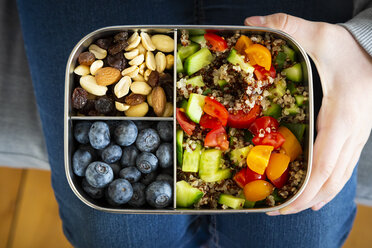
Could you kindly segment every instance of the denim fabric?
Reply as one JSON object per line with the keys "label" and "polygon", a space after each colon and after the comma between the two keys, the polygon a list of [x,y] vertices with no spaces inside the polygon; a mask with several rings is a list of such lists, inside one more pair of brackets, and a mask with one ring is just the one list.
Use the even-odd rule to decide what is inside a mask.
{"label": "denim fabric", "polygon": [[[352,1],[291,0],[281,1],[268,0],[254,1],[224,1],[220,0],[186,1],[157,0],[153,1],[86,1],[82,0],[68,1],[52,1],[18,0],[18,5],[29,64],[47,145],[52,174],[52,183],[59,206],[65,235],[74,246],[79,247],[199,247],[206,244],[215,247],[340,247],[352,225],[356,209],[353,200],[355,195],[356,177],[355,173],[343,190],[332,202],[318,212],[306,211],[299,214],[288,216],[269,217],[263,214],[242,214],[207,216],[183,215],[122,215],[99,212],[85,205],[75,196],[69,187],[65,176],[63,160],[63,131],[64,79],[65,66],[70,52],[74,46],[84,35],[98,28],[113,25],[136,24],[225,24],[242,25],[245,17],[250,15],[267,14],[282,11],[313,20],[326,21],[334,23],[343,22],[351,18],[352,8]],[[315,76],[315,85],[318,108],[321,101],[319,78]]]}

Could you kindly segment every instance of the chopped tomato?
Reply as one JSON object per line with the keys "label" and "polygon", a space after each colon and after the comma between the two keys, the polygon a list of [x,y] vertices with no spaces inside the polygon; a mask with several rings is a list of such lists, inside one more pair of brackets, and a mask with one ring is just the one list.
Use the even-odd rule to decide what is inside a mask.
{"label": "chopped tomato", "polygon": [[270,183],[264,180],[256,180],[246,184],[244,188],[244,193],[246,200],[255,202],[258,201],[263,200],[273,192],[274,188]]}
{"label": "chopped tomato", "polygon": [[235,175],[233,178],[235,181],[239,186],[239,187],[244,188],[245,185],[250,182],[256,180],[265,180],[266,178],[265,174],[261,175],[253,171],[247,167],[246,167],[242,169],[237,173]]}
{"label": "chopped tomato", "polygon": [[287,168],[282,175],[278,178],[274,180],[271,180],[272,183],[275,187],[280,189],[281,188],[288,182],[289,176],[289,172],[288,168]]}
{"label": "chopped tomato", "polygon": [[273,146],[275,150],[276,149],[280,148],[283,144],[285,141],[285,137],[284,139],[283,135],[278,132],[270,132],[272,133],[268,133],[264,134],[264,137],[259,137],[259,135],[256,135],[252,140],[253,144],[258,145],[266,145]]}
{"label": "chopped tomato", "polygon": [[242,129],[245,128],[249,128],[252,123],[257,117],[260,114],[261,110],[259,106],[260,105],[255,105],[248,113],[244,113],[243,109],[236,112],[238,113],[234,114],[229,113],[227,123],[228,126],[230,127]]}
{"label": "chopped tomato", "polygon": [[251,65],[255,65],[257,64],[263,67],[268,71],[269,71],[271,66],[272,60],[270,51],[264,46],[260,44],[253,44],[245,49],[245,52],[248,58]]}
{"label": "chopped tomato", "polygon": [[227,43],[223,38],[213,33],[207,33],[203,35],[206,41],[207,45],[210,49],[210,50],[223,52],[224,51],[228,48]]}
{"label": "chopped tomato", "polygon": [[222,124],[221,121],[217,118],[210,115],[206,113],[204,113],[201,118],[199,122],[200,126],[204,128],[210,129],[214,129],[218,128],[223,125]]}
{"label": "chopped tomato", "polygon": [[241,35],[239,39],[238,39],[236,43],[235,48],[239,54],[244,55],[245,55],[245,49],[254,43],[251,40],[251,39],[244,35]]}
{"label": "chopped tomato", "polygon": [[262,132],[268,132],[267,128],[271,128],[269,132],[274,132],[278,129],[279,125],[278,121],[274,118],[269,116],[264,116],[259,118],[258,118],[250,125],[249,130],[249,131],[255,135],[257,135],[259,134],[261,129],[264,131]]}
{"label": "chopped tomato", "polygon": [[205,97],[205,104],[203,108],[203,111],[213,117],[214,117],[218,118],[221,122],[223,126],[226,126],[229,113],[223,105],[217,101],[209,97]]}
{"label": "chopped tomato", "polygon": [[266,167],[265,175],[266,173],[268,179],[273,183],[275,187],[279,188],[283,187],[286,182],[287,182],[289,174],[288,171],[288,166],[290,161],[290,157],[284,154],[278,153],[272,153],[269,162],[267,169]]}
{"label": "chopped tomato", "polygon": [[181,127],[188,135],[192,135],[194,128],[195,130],[196,125],[195,123],[188,119],[188,118],[184,112],[179,108],[177,108],[176,111],[176,117],[177,121],[180,125]]}
{"label": "chopped tomato", "polygon": [[206,135],[204,142],[204,146],[209,147],[218,147],[222,150],[227,150],[229,146],[229,141],[228,143],[226,131],[224,127],[220,126],[219,128],[213,129]]}
{"label": "chopped tomato", "polygon": [[276,76],[276,71],[273,65],[271,66],[269,71],[265,70],[266,69],[258,65],[254,65],[253,67],[255,68],[254,73],[258,81],[259,80],[264,80],[269,76],[273,78],[277,77]]}

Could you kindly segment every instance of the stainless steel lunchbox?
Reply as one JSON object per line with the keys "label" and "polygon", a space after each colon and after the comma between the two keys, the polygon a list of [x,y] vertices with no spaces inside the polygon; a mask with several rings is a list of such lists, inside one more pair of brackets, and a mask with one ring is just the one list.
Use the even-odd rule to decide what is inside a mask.
{"label": "stainless steel lunchbox", "polygon": [[[207,214],[238,213],[252,213],[274,211],[282,208],[288,205],[296,199],[303,191],[310,177],[312,165],[313,147],[314,120],[313,101],[313,86],[311,65],[308,56],[302,47],[290,36],[282,31],[266,28],[259,27],[233,26],[171,26],[158,25],[154,26],[114,26],[102,28],[92,32],[87,35],[78,42],[72,51],[67,62],[65,77],[64,140],[64,151],[65,169],[67,180],[72,190],[79,199],[89,206],[97,210],[113,213],[138,214]],[[304,83],[308,85],[309,96],[308,109],[309,121],[305,139],[304,153],[307,166],[305,179],[299,189],[297,193],[280,205],[272,207],[234,210],[235,209],[176,209],[176,142],[176,120],[175,115],[172,117],[128,117],[76,116],[73,112],[71,105],[71,96],[75,82],[73,72],[77,62],[78,55],[87,48],[95,40],[124,30],[131,31],[146,31],[150,33],[166,33],[174,37],[175,47],[177,47],[178,39],[180,33],[182,29],[217,29],[221,32],[232,32],[239,30],[242,34],[247,33],[252,33],[261,34],[270,33],[286,41],[296,50],[299,55],[299,60],[302,65],[304,76]],[[173,139],[174,153],[174,166],[173,205],[165,209],[128,209],[111,207],[89,197],[84,191],[79,183],[80,179],[73,173],[71,162],[72,156],[75,146],[72,133],[74,122],[80,120],[129,120],[158,121],[173,121],[174,135]],[[176,96],[176,60],[174,60],[174,96]],[[177,49],[174,50],[174,57],[176,58]],[[176,105],[176,97],[174,97],[174,109]]]}

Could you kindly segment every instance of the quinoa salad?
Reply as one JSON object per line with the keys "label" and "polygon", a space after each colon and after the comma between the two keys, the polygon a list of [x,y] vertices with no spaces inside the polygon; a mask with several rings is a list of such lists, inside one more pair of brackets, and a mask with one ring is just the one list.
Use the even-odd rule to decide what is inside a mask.
{"label": "quinoa salad", "polygon": [[176,196],[177,208],[206,209],[223,209],[262,208],[280,205],[296,193],[304,181],[306,173],[306,162],[303,151],[306,138],[305,134],[308,127],[308,90],[296,50],[282,39],[276,38],[274,34],[241,33],[240,31],[228,33],[215,30],[182,30],[177,49],[176,115],[177,123],[176,137],[177,171]]}

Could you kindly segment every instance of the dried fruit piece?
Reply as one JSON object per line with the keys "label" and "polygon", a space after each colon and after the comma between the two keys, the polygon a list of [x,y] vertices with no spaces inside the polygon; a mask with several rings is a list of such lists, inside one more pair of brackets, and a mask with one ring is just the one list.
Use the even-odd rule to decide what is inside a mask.
{"label": "dried fruit piece", "polygon": [[128,110],[124,112],[126,116],[131,117],[142,117],[146,115],[149,109],[148,104],[145,102],[141,102],[143,103],[133,106],[131,106]]}
{"label": "dried fruit piece", "polygon": [[115,42],[122,41],[127,41],[128,37],[128,33],[127,31],[123,31],[119,33],[114,36],[114,40]]}
{"label": "dried fruit piece", "polygon": [[99,98],[95,101],[95,108],[97,111],[98,112],[102,114],[107,114],[111,113],[114,109],[114,107],[113,100],[107,97],[108,96],[104,96]]}
{"label": "dried fruit piece", "polygon": [[173,116],[173,104],[171,102],[167,102],[165,106],[165,111],[164,109],[163,117],[169,117]]}
{"label": "dried fruit piece", "polygon": [[96,60],[90,67],[90,73],[93,75],[95,75],[98,70],[103,67],[104,64],[102,60]]}
{"label": "dried fruit piece", "polygon": [[146,98],[146,96],[144,95],[131,93],[129,96],[125,97],[125,103],[131,106],[134,106],[142,103],[145,102]]}
{"label": "dried fruit piece", "polygon": [[119,80],[119,82],[115,85],[114,89],[114,93],[117,98],[121,98],[125,96],[129,93],[129,89],[132,82],[131,78],[128,76],[124,76],[123,78]]}
{"label": "dried fruit piece", "polygon": [[115,68],[111,67],[105,67],[100,69],[99,69],[96,74],[95,77],[98,85],[107,86],[112,84],[116,82],[121,78],[121,74],[119,70]]}
{"label": "dried fruit piece", "polygon": [[170,37],[166,35],[160,34],[156,34],[158,35],[153,35],[151,38],[152,43],[156,48],[158,50],[162,52],[173,52],[174,50],[174,40]]}
{"label": "dried fruit piece", "polygon": [[107,51],[94,44],[93,44],[91,45],[90,45],[88,49],[89,49],[89,52],[93,53],[97,59],[104,59],[107,55]]}
{"label": "dried fruit piece", "polygon": [[147,83],[152,87],[154,87],[158,85],[159,79],[159,73],[156,71],[151,71],[151,72],[148,77]]}
{"label": "dried fruit piece", "polygon": [[112,37],[107,37],[109,38],[102,38],[97,40],[96,43],[100,48],[107,50],[109,48],[113,41]]}
{"label": "dried fruit piece", "polygon": [[78,61],[80,65],[85,65],[90,66],[95,60],[95,55],[93,53],[89,52],[84,52],[80,54],[78,58]]}
{"label": "dried fruit piece", "polygon": [[142,44],[146,50],[150,51],[154,51],[156,48],[153,43],[152,44],[151,37],[145,32],[141,32],[140,37],[141,35],[142,43]]}
{"label": "dried fruit piece", "polygon": [[121,71],[126,67],[127,63],[126,59],[124,57],[123,53],[120,52],[115,55],[110,55],[106,58],[107,64],[111,67],[115,68]]}
{"label": "dried fruit piece", "polygon": [[97,85],[95,77],[90,75],[85,75],[87,76],[82,76],[80,79],[80,86],[88,92],[94,95],[98,96],[102,96],[106,94],[107,90],[108,90],[106,86]]}
{"label": "dried fruit piece", "polygon": [[108,51],[110,55],[114,55],[122,51],[128,46],[128,42],[126,41],[120,41],[114,44],[109,47]]}
{"label": "dried fruit piece", "polygon": [[162,116],[165,110],[166,100],[166,96],[164,91],[162,87],[158,86],[157,86],[153,89],[152,94],[152,102],[154,111],[157,116]]}
{"label": "dried fruit piece", "polygon": [[82,88],[80,87],[78,87],[74,89],[72,96],[72,107],[76,109],[81,109],[87,104],[88,98],[88,92]]}

